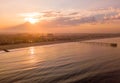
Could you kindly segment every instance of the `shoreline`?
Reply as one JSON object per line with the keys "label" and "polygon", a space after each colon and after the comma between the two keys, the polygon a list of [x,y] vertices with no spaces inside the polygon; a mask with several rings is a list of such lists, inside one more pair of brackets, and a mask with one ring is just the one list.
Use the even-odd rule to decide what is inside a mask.
{"label": "shoreline", "polygon": [[113,38],[118,38],[116,37],[104,37],[106,38],[102,37],[104,38],[96,38],[84,39],[74,40],[60,41],[50,41],[46,42],[34,43],[23,43],[19,44],[5,45],[0,45],[0,51],[3,51],[3,49],[8,49],[6,50],[15,49],[22,48],[34,46],[39,46],[48,45],[59,44],[64,43],[75,42],[84,41],[91,40],[100,39]]}
{"label": "shoreline", "polygon": [[22,48],[34,46],[37,46],[50,45],[54,44],[67,43],[71,41],[50,41],[52,42],[47,42],[33,43],[28,43],[16,44],[8,45],[4,45],[0,46],[0,51],[2,51],[2,49],[7,49],[8,50],[13,49]]}

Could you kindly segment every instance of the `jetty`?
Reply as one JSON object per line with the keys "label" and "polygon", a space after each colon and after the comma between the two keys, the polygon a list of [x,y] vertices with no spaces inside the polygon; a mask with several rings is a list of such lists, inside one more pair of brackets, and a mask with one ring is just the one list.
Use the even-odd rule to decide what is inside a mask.
{"label": "jetty", "polygon": [[111,43],[99,42],[79,42],[82,43],[90,44],[97,45],[106,46],[117,47],[118,46],[117,43]]}
{"label": "jetty", "polygon": [[0,49],[3,50],[5,52],[11,52],[9,50],[5,49]]}

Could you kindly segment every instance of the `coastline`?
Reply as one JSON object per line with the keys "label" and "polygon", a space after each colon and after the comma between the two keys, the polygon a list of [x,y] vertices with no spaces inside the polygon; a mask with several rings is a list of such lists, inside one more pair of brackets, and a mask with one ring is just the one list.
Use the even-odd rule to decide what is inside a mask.
{"label": "coastline", "polygon": [[49,45],[56,44],[64,43],[73,42],[85,41],[89,40],[100,39],[113,38],[118,38],[116,37],[104,37],[106,38],[102,37],[104,38],[96,38],[84,39],[74,40],[60,41],[50,41],[46,42],[34,43],[23,43],[19,44],[5,45],[0,45],[0,51],[2,51],[4,49],[10,50],[11,49],[24,48],[26,47],[37,46]]}
{"label": "coastline", "polygon": [[65,43],[70,42],[71,41],[50,41],[52,42],[47,42],[33,43],[25,43],[19,44],[5,45],[1,45],[0,47],[0,51],[2,51],[2,49],[9,49],[7,50],[14,49],[27,47],[36,46],[50,45],[54,44]]}

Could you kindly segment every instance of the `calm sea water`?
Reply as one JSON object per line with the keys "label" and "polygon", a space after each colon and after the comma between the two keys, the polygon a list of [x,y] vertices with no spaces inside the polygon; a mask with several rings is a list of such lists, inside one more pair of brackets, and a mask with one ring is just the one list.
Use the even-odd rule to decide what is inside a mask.
{"label": "calm sea water", "polygon": [[100,42],[111,43],[115,42],[119,45],[117,47],[113,47],[109,45],[99,44],[84,43],[76,42],[59,44],[31,47],[12,50],[8,53],[3,53],[5,52],[0,53],[0,83],[120,83],[120,38],[113,38],[109,39],[91,40],[87,42]]}

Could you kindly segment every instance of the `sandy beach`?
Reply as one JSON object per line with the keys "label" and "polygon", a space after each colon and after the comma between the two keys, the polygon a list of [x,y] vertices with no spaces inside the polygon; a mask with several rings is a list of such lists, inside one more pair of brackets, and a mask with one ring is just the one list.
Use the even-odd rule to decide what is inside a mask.
{"label": "sandy beach", "polygon": [[98,37],[94,38],[82,39],[72,40],[68,40],[64,41],[66,40],[58,41],[50,41],[37,43],[24,43],[18,44],[4,45],[0,45],[0,51],[4,50],[2,49],[8,49],[6,50],[12,49],[21,48],[34,46],[38,46],[45,45],[56,44],[63,43],[74,42],[83,41],[96,39],[100,39],[111,38],[116,38],[114,37]]}
{"label": "sandy beach", "polygon": [[33,43],[26,43],[20,44],[6,45],[1,45],[0,47],[0,51],[4,49],[9,49],[7,50],[12,49],[21,48],[34,46],[47,45],[52,44],[56,44],[60,43],[71,42],[69,41],[50,41],[52,42],[47,42]]}

